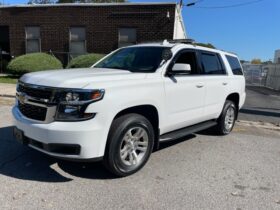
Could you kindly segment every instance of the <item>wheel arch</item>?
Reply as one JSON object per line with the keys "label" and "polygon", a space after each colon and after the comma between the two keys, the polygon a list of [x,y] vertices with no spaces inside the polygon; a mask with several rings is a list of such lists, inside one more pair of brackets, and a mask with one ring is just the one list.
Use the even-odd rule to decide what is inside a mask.
{"label": "wheel arch", "polygon": [[239,93],[235,92],[236,93],[232,93],[227,96],[226,100],[230,100],[231,101],[235,104],[236,108],[236,119],[238,118],[239,108],[240,97]]}
{"label": "wheel arch", "polygon": [[239,93],[235,92],[236,93],[232,93],[227,96],[226,100],[229,100],[235,103],[237,109],[239,109],[239,105],[240,97]]}
{"label": "wheel arch", "polygon": [[115,116],[112,121],[112,122],[119,117],[124,115],[133,113],[141,115],[148,119],[151,123],[153,127],[155,135],[154,144],[154,149],[158,149],[159,143],[159,133],[160,135],[159,127],[159,123],[160,119],[159,118],[159,114],[158,110],[154,105],[148,104],[142,104],[144,105],[131,106],[119,111]]}

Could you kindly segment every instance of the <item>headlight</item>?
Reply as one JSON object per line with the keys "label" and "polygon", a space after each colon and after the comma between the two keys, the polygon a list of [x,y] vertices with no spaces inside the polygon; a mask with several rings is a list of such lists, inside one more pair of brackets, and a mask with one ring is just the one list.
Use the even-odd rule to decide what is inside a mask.
{"label": "headlight", "polygon": [[59,103],[57,111],[55,118],[58,121],[78,121],[87,120],[93,118],[95,115],[95,113],[85,113],[85,111],[88,105],[94,102],[101,100],[104,96],[105,91],[103,90],[79,90],[75,91],[65,91],[59,94]]}

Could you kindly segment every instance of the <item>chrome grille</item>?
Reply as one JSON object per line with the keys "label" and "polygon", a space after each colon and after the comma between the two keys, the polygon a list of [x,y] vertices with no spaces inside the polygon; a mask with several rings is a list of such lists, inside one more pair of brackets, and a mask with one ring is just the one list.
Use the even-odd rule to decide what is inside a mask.
{"label": "chrome grille", "polygon": [[44,88],[28,86],[21,83],[19,83],[17,91],[25,94],[31,97],[43,99],[48,99],[50,100],[52,96],[52,90]]}
{"label": "chrome grille", "polygon": [[17,91],[16,96],[17,100],[18,108],[22,115],[30,119],[35,120],[41,121],[44,123],[49,123],[53,121],[57,106],[57,105],[55,94],[59,93],[58,92],[55,88],[35,85],[19,82],[17,87]]}

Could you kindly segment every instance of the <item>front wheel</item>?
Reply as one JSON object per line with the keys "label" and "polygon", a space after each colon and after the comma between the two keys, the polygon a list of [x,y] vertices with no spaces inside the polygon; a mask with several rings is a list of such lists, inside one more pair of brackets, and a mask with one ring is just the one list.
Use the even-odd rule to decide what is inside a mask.
{"label": "front wheel", "polygon": [[145,165],[149,158],[153,148],[154,140],[154,134],[153,127],[149,121],[144,117],[140,115],[136,114],[128,114],[118,118],[113,121],[109,134],[108,141],[105,154],[104,163],[107,168],[114,174],[118,176],[126,176],[134,173],[141,169]]}
{"label": "front wheel", "polygon": [[222,113],[218,119],[217,122],[216,130],[219,135],[225,135],[229,134],[232,130],[234,126],[236,119],[237,113],[237,109],[235,103],[229,100],[226,100]]}

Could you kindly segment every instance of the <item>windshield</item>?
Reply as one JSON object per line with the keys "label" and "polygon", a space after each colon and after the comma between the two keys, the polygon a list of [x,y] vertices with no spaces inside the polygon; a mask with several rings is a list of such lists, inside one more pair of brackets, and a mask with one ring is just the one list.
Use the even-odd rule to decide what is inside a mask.
{"label": "windshield", "polygon": [[169,49],[166,47],[129,47],[127,48],[123,48],[117,51],[93,67],[96,68],[106,68],[126,70],[133,72],[155,72],[159,66],[162,60],[162,54],[165,49]]}

